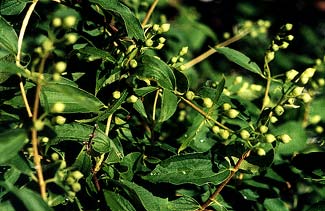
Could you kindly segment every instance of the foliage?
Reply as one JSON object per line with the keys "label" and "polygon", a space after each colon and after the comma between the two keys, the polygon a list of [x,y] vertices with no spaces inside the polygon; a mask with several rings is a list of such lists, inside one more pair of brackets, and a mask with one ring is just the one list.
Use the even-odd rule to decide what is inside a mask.
{"label": "foliage", "polygon": [[[314,59],[308,55],[291,56],[284,66],[285,54],[293,55],[288,46],[294,45],[293,24],[284,22],[273,35],[269,31],[272,22],[265,20],[239,20],[232,31],[220,36],[203,23],[193,7],[165,1],[150,1],[90,0],[20,1],[2,0],[0,10],[0,191],[0,210],[129,210],[165,211],[204,210],[302,210],[316,211],[324,209],[324,167],[317,162],[324,158],[324,91],[325,59],[323,54]],[[251,4],[240,4],[239,10],[249,13]],[[310,43],[317,43],[318,36],[309,29],[308,33],[315,38]],[[206,43],[212,41],[218,43],[207,49]],[[164,14],[174,8],[177,14]],[[213,53],[218,62],[208,59]]]}

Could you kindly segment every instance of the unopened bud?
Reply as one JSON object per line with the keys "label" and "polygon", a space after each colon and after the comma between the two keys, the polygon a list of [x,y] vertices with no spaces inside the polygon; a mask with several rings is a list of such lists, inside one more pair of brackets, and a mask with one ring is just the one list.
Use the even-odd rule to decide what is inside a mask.
{"label": "unopened bud", "polygon": [[183,46],[180,52],[179,55],[182,56],[186,55],[188,51],[188,46],[184,47]]}
{"label": "unopened bud", "polygon": [[227,111],[227,116],[230,118],[236,118],[239,114],[240,112],[235,109],[231,109]]}
{"label": "unopened bud", "polygon": [[188,91],[186,94],[186,98],[189,100],[193,100],[195,96],[195,93],[192,91]]}
{"label": "unopened bud", "polygon": [[65,108],[65,104],[61,102],[56,102],[51,109],[51,112],[54,113],[61,113],[63,112]]}
{"label": "unopened bud", "polygon": [[276,115],[279,116],[280,116],[284,113],[284,109],[281,105],[277,105],[279,106],[276,106],[274,110]]}
{"label": "unopened bud", "polygon": [[259,127],[259,131],[263,134],[267,132],[268,131],[268,127],[266,125],[262,125]]}
{"label": "unopened bud", "polygon": [[257,148],[256,151],[259,156],[265,156],[266,154],[265,150],[262,148]]}
{"label": "unopened bud", "polygon": [[241,130],[240,133],[241,138],[245,140],[249,139],[250,135],[250,134],[247,130],[243,129],[245,130]]}
{"label": "unopened bud", "polygon": [[203,103],[205,107],[210,108],[213,106],[213,100],[212,102],[211,98],[203,98]]}
{"label": "unopened bud", "polygon": [[292,69],[286,72],[286,80],[289,81],[293,80],[299,73],[299,72],[293,69]]}
{"label": "unopened bud", "polygon": [[279,137],[280,139],[283,143],[288,143],[293,139],[287,134],[283,134]]}
{"label": "unopened bud", "polygon": [[70,15],[70,16],[65,17],[63,20],[63,26],[67,28],[69,28],[73,27],[76,23],[77,20],[75,16]]}
{"label": "unopened bud", "polygon": [[120,91],[117,91],[117,90],[113,92],[112,95],[114,99],[118,99],[122,96],[121,95]]}
{"label": "unopened bud", "polygon": [[267,143],[271,143],[275,141],[276,139],[276,137],[272,134],[266,134],[265,137],[265,139]]}

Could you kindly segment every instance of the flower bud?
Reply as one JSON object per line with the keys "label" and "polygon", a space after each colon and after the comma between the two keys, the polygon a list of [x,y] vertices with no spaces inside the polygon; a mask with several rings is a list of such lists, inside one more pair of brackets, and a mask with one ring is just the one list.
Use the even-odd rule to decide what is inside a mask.
{"label": "flower bud", "polygon": [[65,108],[65,104],[61,102],[57,102],[52,106],[51,111],[53,113],[61,113],[63,112]]}
{"label": "flower bud", "polygon": [[44,121],[37,119],[39,120],[34,121],[34,124],[33,125],[36,130],[39,131],[43,130],[43,129],[45,125]]}
{"label": "flower bud", "polygon": [[228,139],[230,135],[229,131],[224,129],[220,129],[220,132],[219,133],[222,139]]}
{"label": "flower bud", "polygon": [[299,73],[299,72],[293,69],[292,69],[286,72],[286,80],[289,81],[293,80]]}
{"label": "flower bud", "polygon": [[249,139],[250,135],[250,134],[247,130],[243,129],[245,130],[241,130],[240,133],[241,138],[245,140]]}
{"label": "flower bud", "polygon": [[232,118],[236,118],[239,114],[240,112],[234,109],[231,109],[227,111],[227,115],[228,117],[234,119]]}
{"label": "flower bud", "polygon": [[54,162],[55,161],[59,160],[59,154],[57,153],[53,153],[51,154],[51,158]]}
{"label": "flower bud", "polygon": [[81,186],[80,183],[76,182],[77,183],[73,183],[71,187],[74,192],[79,192],[81,190]]}
{"label": "flower bud", "polygon": [[286,40],[291,41],[295,38],[294,37],[293,35],[288,35],[286,38]]}
{"label": "flower bud", "polygon": [[61,116],[56,116],[54,119],[55,123],[59,125],[63,125],[65,123],[66,119],[65,117]]}
{"label": "flower bud", "polygon": [[305,76],[301,76],[300,78],[300,82],[303,84],[307,84],[310,78]]}
{"label": "flower bud", "polygon": [[278,51],[279,50],[279,46],[276,44],[272,44],[272,47],[271,47],[273,51]]}
{"label": "flower bud", "polygon": [[320,86],[324,86],[325,84],[325,79],[321,78],[319,79],[317,80],[319,81],[317,81]]}
{"label": "flower bud", "polygon": [[265,139],[267,143],[271,143],[275,141],[276,139],[276,137],[272,134],[266,134],[265,137]]}
{"label": "flower bud", "polygon": [[67,64],[67,63],[63,61],[60,61],[56,63],[54,67],[55,72],[60,73],[64,72],[66,70]]}
{"label": "flower bud", "polygon": [[259,127],[259,131],[263,134],[267,132],[268,131],[268,127],[266,125],[262,125]]}
{"label": "flower bud", "polygon": [[118,99],[122,96],[121,95],[120,91],[117,91],[117,90],[113,92],[112,95],[114,99]]}
{"label": "flower bud", "polygon": [[145,43],[147,47],[151,47],[153,44],[153,40],[151,39],[147,39],[145,42]]}
{"label": "flower bud", "polygon": [[213,100],[212,102],[211,98],[203,98],[203,103],[205,107],[210,108],[213,106]]}
{"label": "flower bud", "polygon": [[284,49],[286,49],[289,45],[289,43],[284,41],[280,47],[279,45],[279,48]]}
{"label": "flower bud", "polygon": [[225,103],[222,105],[222,109],[225,111],[227,111],[231,109],[231,105],[229,103]]}
{"label": "flower bud", "polygon": [[186,94],[186,98],[189,100],[193,100],[195,97],[195,93],[192,91],[188,91]]}
{"label": "flower bud", "polygon": [[270,122],[274,124],[275,123],[278,121],[278,118],[274,116],[271,116],[270,118]]}
{"label": "flower bud", "polygon": [[158,31],[160,27],[159,26],[158,24],[154,24],[152,28],[154,31]]}
{"label": "flower bud", "polygon": [[138,99],[138,97],[134,95],[130,95],[132,96],[128,97],[127,102],[131,103],[135,103]]}
{"label": "flower bud", "polygon": [[306,77],[310,78],[314,76],[314,74],[316,71],[316,69],[314,68],[308,68],[302,73],[302,77]]}
{"label": "flower bud", "polygon": [[311,116],[309,121],[310,121],[311,124],[318,124],[321,120],[321,116],[319,115],[313,115],[315,116]]}
{"label": "flower bud", "polygon": [[287,134],[281,134],[283,135],[279,135],[281,136],[279,137],[283,144],[284,143],[288,143],[292,140],[290,136]]}
{"label": "flower bud", "polygon": [[71,176],[72,176],[77,180],[81,179],[84,175],[79,171],[77,169],[75,172],[74,170],[71,174]]}
{"label": "flower bud", "polygon": [[53,50],[54,46],[53,47],[53,42],[51,40],[47,39],[42,43],[42,46],[45,52],[49,52],[49,51]]}
{"label": "flower bud", "polygon": [[217,134],[221,131],[220,130],[219,126],[215,125],[212,127],[212,129],[213,133]]}
{"label": "flower bud", "polygon": [[132,68],[136,68],[138,65],[137,61],[134,59],[132,59],[129,63],[130,67]]}
{"label": "flower bud", "polygon": [[163,43],[161,44],[165,43],[166,39],[167,38],[161,37],[158,39],[159,43]]}
{"label": "flower bud", "polygon": [[274,110],[276,115],[279,116],[280,116],[284,113],[284,109],[281,105],[277,105],[279,106],[276,106]]}
{"label": "flower bud", "polygon": [[78,39],[78,37],[76,33],[69,33],[65,35],[66,43],[67,44],[74,44]]}
{"label": "flower bud", "polygon": [[262,148],[257,148],[256,151],[259,156],[265,156],[266,154],[265,150]]}
{"label": "flower bud", "polygon": [[307,103],[311,102],[312,98],[309,93],[305,92],[306,93],[301,93],[303,94],[299,97],[304,101],[302,102]]}
{"label": "flower bud", "polygon": [[75,16],[70,15],[66,17],[63,19],[63,26],[66,28],[70,28],[74,26],[75,25],[77,20]]}
{"label": "flower bud", "polygon": [[285,26],[285,30],[289,31],[292,30],[293,26],[291,23],[287,23]]}
{"label": "flower bud", "polygon": [[181,56],[182,56],[186,55],[188,51],[188,46],[185,46],[184,48],[183,46],[179,54]]}
{"label": "flower bud", "polygon": [[62,21],[61,18],[57,17],[55,17],[52,21],[52,25],[55,27],[60,27],[62,25]]}
{"label": "flower bud", "polygon": [[321,134],[325,131],[324,130],[322,126],[318,126],[315,128],[315,132],[319,134]]}
{"label": "flower bud", "polygon": [[268,63],[272,61],[275,57],[275,55],[274,51],[269,51],[267,52],[265,58],[266,56],[266,62]]}
{"label": "flower bud", "polygon": [[161,32],[168,32],[170,29],[170,24],[169,23],[165,23],[161,25],[160,28]]}
{"label": "flower bud", "polygon": [[295,98],[296,97],[302,94],[302,93],[304,89],[304,87],[295,87],[292,92],[292,94]]}

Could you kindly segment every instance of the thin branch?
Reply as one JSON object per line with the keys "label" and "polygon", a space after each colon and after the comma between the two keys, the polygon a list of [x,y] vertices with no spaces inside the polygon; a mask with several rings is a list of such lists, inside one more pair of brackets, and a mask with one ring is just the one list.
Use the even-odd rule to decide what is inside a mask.
{"label": "thin branch", "polygon": [[244,153],[240,159],[239,159],[234,167],[231,172],[227,179],[221,183],[217,189],[209,198],[201,207],[198,211],[204,211],[207,207],[211,205],[215,199],[220,193],[223,189],[229,182],[233,177],[235,174],[239,169],[241,164],[249,155],[251,151],[252,150],[248,150],[248,151]]}
{"label": "thin branch", "polygon": [[267,75],[266,80],[267,78],[267,81],[264,95],[261,111],[262,113],[263,111],[267,105],[267,104],[269,100],[268,97],[269,99],[269,93],[271,82],[271,74],[269,66],[267,61],[265,57],[265,63],[264,68],[265,72]]}
{"label": "thin branch", "polygon": [[185,69],[187,69],[201,62],[213,54],[217,52],[217,51],[215,48],[218,48],[227,46],[241,39],[245,36],[251,31],[249,30],[245,30],[243,31],[223,42],[214,46],[215,47],[210,49],[193,59],[185,64],[184,63]]}
{"label": "thin branch", "polygon": [[156,111],[157,103],[160,91],[162,90],[158,89],[156,92],[155,99],[154,98],[153,108],[152,117],[153,123],[155,121]]}
{"label": "thin branch", "polygon": [[[40,186],[40,192],[43,199],[46,200],[47,197],[46,192],[46,183],[44,180],[41,163],[41,160],[38,149],[38,139],[37,130],[34,126],[32,129],[32,144],[34,159],[34,163],[38,178],[39,188]],[[42,58],[39,69],[39,74],[37,79],[37,83],[35,97],[33,109],[33,114],[32,119],[34,123],[37,121],[39,106],[42,79],[45,63],[48,55],[46,55]]]}
{"label": "thin branch", "polygon": [[[30,6],[24,18],[19,35],[18,40],[17,46],[16,65],[19,66],[20,66],[21,54],[21,50],[24,36],[30,17],[33,12],[38,1],[39,0],[34,0],[32,4]],[[23,83],[24,82],[20,81],[19,85],[24,104],[29,117],[31,117],[33,116],[27,99],[26,94]]]}
{"label": "thin branch", "polygon": [[146,25],[150,18],[156,6],[159,1],[160,0],[155,0],[152,4],[147,13],[141,25],[142,25],[143,28],[145,25]]}

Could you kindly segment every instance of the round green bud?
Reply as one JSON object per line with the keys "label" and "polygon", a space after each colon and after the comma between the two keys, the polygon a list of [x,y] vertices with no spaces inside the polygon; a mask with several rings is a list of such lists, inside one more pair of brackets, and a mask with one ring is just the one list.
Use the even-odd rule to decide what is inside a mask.
{"label": "round green bud", "polygon": [[171,58],[171,62],[174,64],[178,61],[178,57],[175,56]]}
{"label": "round green bud", "polygon": [[286,72],[286,80],[289,81],[293,80],[299,73],[299,72],[293,69],[292,69]]}
{"label": "round green bud", "polygon": [[228,130],[222,129],[221,128],[219,133],[222,139],[226,139],[225,140],[229,138],[230,134]]}
{"label": "round green bud", "polygon": [[118,99],[122,96],[121,95],[120,91],[117,91],[117,90],[113,92],[112,95],[114,99]]}
{"label": "round green bud", "polygon": [[224,34],[223,32],[223,38],[225,39],[229,39],[231,35],[230,34],[229,32],[225,32]]}
{"label": "round green bud", "polygon": [[135,103],[138,99],[138,97],[134,95],[130,95],[132,96],[128,97],[127,102],[131,103]]}
{"label": "round green bud", "polygon": [[69,33],[65,35],[66,43],[67,44],[72,44],[76,43],[76,42],[78,39],[78,37],[76,33]]}
{"label": "round green bud", "polygon": [[285,26],[285,30],[289,31],[292,30],[293,26],[291,23],[287,23]]}
{"label": "round green bud", "polygon": [[317,80],[319,81],[317,81],[320,86],[324,86],[325,84],[325,79],[321,78],[319,79]]}
{"label": "round green bud", "polygon": [[235,109],[231,109],[227,111],[227,115],[228,117],[234,119],[232,118],[236,118],[239,114],[240,112]]}
{"label": "round green bud", "polygon": [[272,134],[266,134],[265,137],[266,142],[269,143],[273,143],[276,139],[276,137]]}
{"label": "round green bud", "polygon": [[133,44],[129,46],[126,53],[128,54],[129,53],[133,51],[137,46],[134,44]]}
{"label": "round green bud", "polygon": [[283,41],[281,46],[279,46],[279,48],[284,49],[288,48],[289,44],[289,43],[284,41],[284,43]]}
{"label": "round green bud", "polygon": [[215,124],[212,128],[212,130],[214,134],[218,134],[220,131],[220,127],[216,125]]}
{"label": "round green bud", "polygon": [[299,97],[303,100],[304,103],[308,103],[312,101],[312,96],[311,98],[310,94],[305,92],[306,93],[301,93],[303,94]]}
{"label": "round green bud", "polygon": [[49,51],[53,50],[54,46],[53,47],[53,42],[51,40],[47,39],[42,43],[42,46],[45,52],[49,52]]}
{"label": "round green bud", "polygon": [[193,100],[195,97],[195,93],[192,91],[187,91],[186,94],[186,98],[189,100]]}
{"label": "round green bud", "polygon": [[167,38],[161,37],[158,39],[159,43],[163,43],[161,44],[165,43],[166,39]]}
{"label": "round green bud", "polygon": [[314,68],[307,68],[302,74],[303,77],[308,77],[309,78],[313,77],[315,72],[316,72],[316,69]]}
{"label": "round green bud", "polygon": [[268,127],[266,125],[262,125],[259,127],[259,131],[263,134],[267,132],[268,131]]}
{"label": "round green bud", "polygon": [[63,112],[65,108],[65,104],[61,102],[57,102],[52,106],[51,111],[53,113],[61,113]]}
{"label": "round green bud", "polygon": [[213,100],[212,102],[211,98],[203,98],[203,103],[205,107],[210,108],[213,106]]}
{"label": "round green bud", "polygon": [[274,110],[274,111],[277,116],[281,116],[284,112],[284,108],[280,105],[277,105]]}
{"label": "round green bud", "polygon": [[62,24],[62,19],[57,17],[55,17],[52,21],[52,25],[55,27],[60,27]]}
{"label": "round green bud", "polygon": [[160,28],[161,32],[168,32],[170,29],[170,24],[169,23],[165,23],[161,25]]}
{"label": "round green bud", "polygon": [[278,51],[279,50],[279,46],[276,44],[272,44],[272,47],[271,47],[273,51]]}
{"label": "round green bud", "polygon": [[130,60],[129,64],[131,68],[136,68],[138,64],[136,60],[135,59],[131,59],[133,60]]}
{"label": "round green bud", "polygon": [[154,43],[152,39],[147,39],[145,42],[145,43],[147,47],[151,47],[153,44]]}
{"label": "round green bud", "polygon": [[321,120],[321,116],[319,115],[314,115],[312,116],[311,116],[309,121],[310,121],[311,124],[318,124]]}
{"label": "round green bud", "polygon": [[76,184],[76,180],[71,176],[68,176],[66,180],[66,183],[70,185],[74,184],[75,182]]}
{"label": "round green bud", "polygon": [[265,156],[266,154],[265,150],[262,148],[257,148],[256,151],[259,156]]}
{"label": "round green bud", "polygon": [[73,183],[71,187],[74,192],[79,192],[81,190],[81,186],[80,183],[76,182],[77,183]]}
{"label": "round green bud", "polygon": [[184,46],[186,47],[182,47],[181,51],[179,53],[180,56],[183,56],[187,54],[188,50],[188,46]]}
{"label": "round green bud", "polygon": [[247,130],[243,129],[245,130],[241,130],[240,133],[241,138],[245,140],[248,140],[250,136],[250,134]]}
{"label": "round green bud", "polygon": [[63,61],[61,61],[57,62],[54,66],[54,68],[55,72],[60,73],[64,72],[66,70],[67,64],[67,63]]}
{"label": "round green bud", "polygon": [[238,84],[242,82],[243,81],[243,77],[241,76],[236,76],[234,82],[236,84]]}
{"label": "round green bud", "polygon": [[290,136],[287,134],[281,134],[283,135],[279,135],[281,136],[279,137],[282,143],[288,143],[292,140]]}
{"label": "round green bud", "polygon": [[163,48],[164,46],[164,44],[163,43],[159,43],[155,48],[159,50]]}
{"label": "round green bud", "polygon": [[222,109],[225,111],[227,111],[231,109],[231,105],[229,103],[225,103],[222,105]]}
{"label": "round green bud", "polygon": [[63,19],[63,26],[67,28],[69,28],[73,27],[76,23],[77,20],[75,16],[70,15],[66,17]]}
{"label": "round green bud", "polygon": [[262,88],[264,88],[260,85],[255,84],[251,84],[250,87],[251,90],[254,91],[258,92],[262,91]]}
{"label": "round green bud", "polygon": [[268,63],[272,61],[275,57],[275,55],[274,51],[268,51],[266,54],[265,59],[266,57],[266,62]]}
{"label": "round green bud", "polygon": [[51,154],[51,158],[54,162],[55,161],[59,160],[59,154],[57,153],[53,153]]}
{"label": "round green bud", "polygon": [[271,116],[270,118],[270,122],[274,124],[275,123],[278,121],[278,118],[274,116]]}
{"label": "round green bud", "polygon": [[52,76],[53,80],[56,81],[60,80],[61,78],[61,77],[60,73],[54,73]]}
{"label": "round green bud", "polygon": [[315,128],[315,132],[319,134],[321,134],[325,131],[324,130],[322,126],[318,126]]}
{"label": "round green bud", "polygon": [[184,62],[184,58],[183,57],[179,57],[178,60],[180,62]]}
{"label": "round green bud", "polygon": [[63,125],[65,123],[66,119],[65,117],[61,116],[56,116],[55,119],[55,123],[59,125]]}
{"label": "round green bud", "polygon": [[40,131],[44,129],[45,123],[44,121],[37,119],[39,120],[34,121],[34,125],[33,123],[34,128],[38,131]]}
{"label": "round green bud", "polygon": [[74,170],[71,174],[71,176],[72,176],[77,180],[81,179],[84,175],[79,171],[77,169],[75,172]]}
{"label": "round green bud", "polygon": [[158,24],[154,24],[152,28],[154,31],[158,31],[160,27]]}
{"label": "round green bud", "polygon": [[69,198],[75,198],[76,197],[76,193],[72,191],[68,191],[67,193],[68,193]]}
{"label": "round green bud", "polygon": [[49,142],[49,138],[48,137],[44,137],[41,139],[42,143],[48,143]]}
{"label": "round green bud", "polygon": [[286,38],[286,40],[291,41],[295,38],[294,37],[293,35],[288,35]]}

